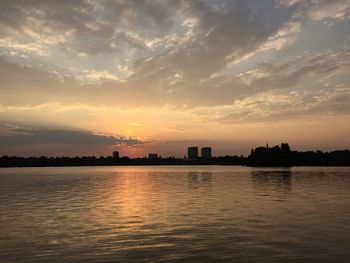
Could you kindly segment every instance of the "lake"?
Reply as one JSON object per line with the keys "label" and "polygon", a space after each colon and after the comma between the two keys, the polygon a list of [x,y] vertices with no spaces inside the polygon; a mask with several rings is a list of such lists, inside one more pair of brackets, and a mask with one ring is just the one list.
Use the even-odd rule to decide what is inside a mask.
{"label": "lake", "polygon": [[136,167],[77,167],[55,168],[0,168],[0,262],[294,262],[350,262],[350,167],[255,168],[230,166],[142,166]]}

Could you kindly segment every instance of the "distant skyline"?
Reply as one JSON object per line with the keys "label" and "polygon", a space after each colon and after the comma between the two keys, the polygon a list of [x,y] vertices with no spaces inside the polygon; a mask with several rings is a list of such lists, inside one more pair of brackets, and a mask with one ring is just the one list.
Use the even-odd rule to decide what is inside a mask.
{"label": "distant skyline", "polygon": [[28,156],[33,155],[65,156],[86,155],[110,155],[117,149],[121,156],[140,157],[153,153],[163,156],[182,157],[187,154],[187,147],[194,145],[199,147],[212,146],[214,155],[248,154],[250,149],[268,142],[272,145],[288,142],[293,150],[330,150],[350,148],[350,0],[265,0],[228,1],[212,0],[168,0],[127,0],[60,0],[0,1],[0,155]]}

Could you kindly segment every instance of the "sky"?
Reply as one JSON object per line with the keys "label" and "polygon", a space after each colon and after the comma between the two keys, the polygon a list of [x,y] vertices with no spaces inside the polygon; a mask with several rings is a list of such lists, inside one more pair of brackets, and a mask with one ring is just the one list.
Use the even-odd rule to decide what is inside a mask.
{"label": "sky", "polygon": [[188,146],[212,146],[214,155],[248,154],[251,148],[268,143],[272,145],[287,142],[296,150],[330,150],[350,148],[350,0],[134,0],[12,0],[0,2],[0,155],[33,156],[56,156],[111,155],[112,150],[119,150],[121,156],[141,157],[154,152],[162,156],[184,157]]}

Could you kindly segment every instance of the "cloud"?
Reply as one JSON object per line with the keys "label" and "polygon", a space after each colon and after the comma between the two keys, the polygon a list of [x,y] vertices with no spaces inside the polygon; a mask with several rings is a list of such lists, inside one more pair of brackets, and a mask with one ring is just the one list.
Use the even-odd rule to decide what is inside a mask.
{"label": "cloud", "polygon": [[122,81],[118,76],[108,71],[103,71],[91,70],[89,71],[87,70],[83,72],[86,73],[79,78],[83,81],[85,80],[89,83],[102,83],[108,81]]}
{"label": "cloud", "polygon": [[[0,28],[4,29],[0,35],[0,47],[5,40],[12,44],[6,48],[23,50],[36,53],[40,50],[48,55],[47,64],[55,64],[56,60],[50,57],[53,46],[68,55],[78,55],[86,68],[77,63],[63,73],[58,70],[54,72],[49,67],[30,65],[30,59],[20,62],[12,58],[0,58],[0,76],[2,81],[0,103],[3,107],[15,107],[39,105],[48,103],[71,104],[82,104],[96,106],[105,105],[119,107],[160,107],[166,105],[188,109],[207,107],[232,106],[238,101],[244,101],[265,92],[278,91],[282,97],[292,89],[300,89],[302,82],[307,83],[304,89],[308,90],[320,84],[320,78],[330,86],[324,89],[332,90],[336,85],[345,83],[344,76],[349,66],[349,53],[347,49],[330,50],[326,52],[305,52],[298,55],[281,55],[283,49],[296,43],[306,16],[315,19],[328,16],[321,10],[336,10],[337,14],[347,13],[347,1],[282,1],[276,6],[274,1],[265,1],[254,6],[251,1],[159,1],[155,0],[133,1],[40,1],[36,0],[26,1],[1,1]],[[267,60],[262,63],[253,60],[258,53],[276,52],[279,57],[275,61]],[[246,70],[235,71],[230,68],[244,60],[254,61]],[[115,54],[123,58],[124,64],[112,63]],[[303,8],[307,15],[301,16]],[[106,55],[101,62],[101,53]],[[338,20],[341,15],[334,15]]]}
{"label": "cloud", "polygon": [[[206,116],[207,120],[216,121],[223,123],[243,123],[247,122],[251,123],[293,119],[307,117],[316,114],[345,115],[350,113],[349,100],[350,102],[350,87],[348,83],[349,79],[347,73],[350,68],[350,54],[348,50],[338,51],[330,51],[323,53],[308,52],[296,57],[290,57],[281,61],[273,63],[262,63],[238,76],[240,80],[234,79],[224,81],[222,77],[216,77],[223,82],[223,86],[232,86],[237,90],[235,95],[233,87],[229,93],[225,93],[228,98],[231,94],[231,103],[223,103],[220,105],[210,105],[194,108],[191,113],[201,116]],[[211,95],[212,100],[223,94],[223,87],[221,87],[220,95]],[[211,84],[218,82],[214,77]],[[220,102],[224,102],[223,97]],[[308,83],[306,87],[304,83]]]}
{"label": "cloud", "polygon": [[[313,77],[318,76],[325,78],[330,75],[334,77],[335,72],[340,75],[345,73],[350,66],[349,60],[350,56],[350,51],[346,50],[342,51],[330,51],[322,53],[307,52],[296,57],[290,57],[280,62],[270,63],[261,63],[258,67],[260,74],[250,74],[251,81],[249,86],[256,91],[261,90],[291,88],[298,84],[304,78],[309,76]],[[317,82],[317,78],[313,80]]]}
{"label": "cloud", "polygon": [[[349,0],[268,0],[264,1],[244,0],[140,0],[136,1],[122,0],[14,0],[0,2],[0,118],[5,123],[13,121],[36,122],[45,126],[1,127],[0,141],[7,149],[17,147],[13,152],[21,152],[21,146],[12,141],[32,144],[32,153],[47,152],[44,145],[54,145],[61,148],[52,147],[52,153],[61,152],[72,153],[71,144],[82,150],[85,144],[92,145],[89,151],[94,154],[98,144],[101,153],[111,152],[109,145],[137,145],[133,138],[92,133],[88,130],[114,131],[118,134],[138,134],[141,138],[173,139],[209,137],[216,135],[230,137],[232,127],[243,126],[301,118],[318,114],[330,115],[335,117],[349,115],[349,88],[350,52],[348,46]],[[59,124],[71,126],[58,129]],[[138,148],[145,148],[141,141]],[[52,123],[53,128],[48,128],[48,123]]]}
{"label": "cloud", "polygon": [[[72,77],[59,78],[54,74],[49,74],[34,68],[22,67],[4,60],[0,60],[0,76],[3,84],[0,88],[3,90],[0,102],[3,106],[14,106],[37,105],[48,103],[73,104],[77,103],[96,106],[103,105],[131,108],[138,107],[173,105],[180,107],[195,108],[193,107],[207,106],[230,105],[236,100],[245,98],[263,92],[271,90],[282,90],[298,89],[302,82],[307,81],[309,86],[302,88],[307,90],[320,85],[319,81],[323,81],[323,85],[328,84],[328,90],[337,85],[346,83],[345,76],[349,69],[350,53],[347,49],[339,51],[328,51],[323,53],[307,52],[299,56],[288,57],[282,61],[261,63],[237,75],[221,75],[208,78],[204,82],[192,83],[187,80],[185,71],[172,71],[171,75],[168,68],[162,69],[168,73],[162,78],[158,78],[152,74],[144,76],[139,79],[135,77],[125,82],[119,82],[85,85],[80,84]],[[95,72],[97,77],[107,77],[103,74]]]}
{"label": "cloud", "polygon": [[[71,71],[67,70],[63,73],[58,69],[53,75],[47,66],[39,66],[21,67],[4,60],[0,60],[0,73],[5,81],[3,87],[9,91],[1,98],[2,105],[37,104],[50,102],[79,103],[130,106],[161,105],[168,104],[183,105],[214,104],[221,103],[218,92],[223,88],[223,98],[231,88],[221,86],[220,81],[211,87],[201,83],[202,80],[221,71],[230,61],[239,59],[255,51],[266,42],[265,49],[281,49],[287,43],[283,39],[270,39],[288,22],[290,14],[278,15],[279,10],[269,9],[269,15],[261,15],[243,1],[221,1],[219,5],[208,1],[174,1],[166,2],[153,0],[135,1],[36,1],[14,1],[1,4],[0,28],[4,29],[0,38],[18,44],[7,47],[38,54],[39,50],[47,55],[46,62],[60,66],[60,62],[73,67]],[[103,64],[108,64],[115,54],[126,63],[103,69]],[[103,62],[89,61],[89,57],[99,58],[101,52],[107,56]],[[85,68],[88,64],[102,64],[102,66]],[[206,96],[202,102],[192,97],[199,94],[199,98]],[[28,60],[16,63],[29,65],[32,60]],[[75,60],[70,61],[73,54],[83,61]],[[78,65],[83,68],[75,69],[73,65]],[[66,57],[59,52],[68,53]],[[213,102],[211,96],[215,94]]]}
{"label": "cloud", "polygon": [[[129,1],[118,0],[114,1],[105,0],[101,1],[87,1],[83,0],[71,1],[67,0],[55,1],[45,1],[33,0],[29,1],[19,0],[0,2],[0,28],[2,33],[0,36],[17,42],[17,47],[25,45],[30,41],[32,47],[34,43],[44,49],[54,45],[60,47],[69,52],[92,55],[120,51],[123,45],[135,46],[138,48],[147,46],[144,42],[148,40],[146,34],[150,33],[149,29],[156,26],[157,30],[152,31],[152,38],[162,36],[168,33],[173,27],[174,8],[178,5],[178,1],[165,2],[149,0]],[[28,47],[28,51],[37,51]],[[17,48],[13,44],[11,48]]]}
{"label": "cloud", "polygon": [[277,32],[279,28],[285,21],[278,21],[278,23],[270,23],[266,21],[265,17],[254,15],[251,9],[241,1],[229,2],[225,2],[224,7],[211,6],[200,1],[185,1],[180,12],[183,21],[192,21],[188,30],[191,32],[191,37],[184,43],[151,59],[141,60],[134,65],[135,71],[135,76],[147,78],[149,79],[155,75],[167,78],[179,72],[183,72],[185,81],[194,82],[198,82],[203,78],[220,70],[228,63],[227,59],[234,60],[239,58],[255,50],[272,35]]}
{"label": "cloud", "polygon": [[336,20],[340,20],[344,19],[348,17],[350,12],[350,2],[347,0],[317,0],[313,1],[301,0],[279,0],[279,4],[283,5],[292,6],[298,6],[301,13],[306,13],[311,19],[316,20],[332,19]]}
{"label": "cloud", "polygon": [[[236,58],[254,49],[288,20],[288,16],[282,19],[278,12],[272,9],[268,10],[275,19],[253,12],[251,7],[241,1],[222,1],[216,4],[199,0],[183,1],[174,0],[165,2],[153,0],[127,1],[118,0],[114,1],[70,1],[66,0],[56,1],[45,1],[33,0],[29,1],[15,0],[0,3],[0,27],[1,31],[0,40],[10,45],[2,44],[4,48],[32,53],[38,55],[52,55],[53,49],[60,50],[77,57],[96,56],[100,54],[113,54],[118,53],[120,58],[127,60],[135,55],[142,63],[137,63],[137,70],[143,65],[152,67],[154,63],[165,61],[171,63],[173,67],[185,67],[193,77],[199,74],[192,66],[212,59],[212,62],[201,66],[204,75],[223,66],[226,55]],[[149,56],[154,58],[149,62]]]}
{"label": "cloud", "polygon": [[14,146],[19,145],[24,147],[27,145],[41,145],[48,144],[77,146],[80,145],[86,145],[95,146],[99,145],[110,146],[130,146],[144,143],[138,139],[119,136],[96,134],[91,132],[85,131],[55,129],[36,127],[23,127],[12,124],[0,124],[0,145],[5,146]]}
{"label": "cloud", "polygon": [[346,115],[350,113],[350,107],[348,102],[350,99],[350,87],[336,88],[330,91],[326,91],[322,90],[305,96],[302,92],[292,92],[285,94],[275,91],[266,92],[244,99],[236,101],[232,106],[224,108],[219,117],[215,120],[221,123],[259,123],[266,122],[287,121],[298,118],[306,118],[321,114],[324,116],[328,114],[340,116],[344,114]]}

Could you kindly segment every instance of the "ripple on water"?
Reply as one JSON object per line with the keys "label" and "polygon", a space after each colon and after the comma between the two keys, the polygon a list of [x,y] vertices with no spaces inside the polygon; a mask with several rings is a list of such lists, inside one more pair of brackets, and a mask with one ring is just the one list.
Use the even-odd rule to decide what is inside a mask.
{"label": "ripple on water", "polygon": [[276,169],[256,169],[237,167],[136,167],[0,169],[0,262],[194,262],[348,262],[350,258],[350,195],[350,168],[293,168],[287,172]]}

